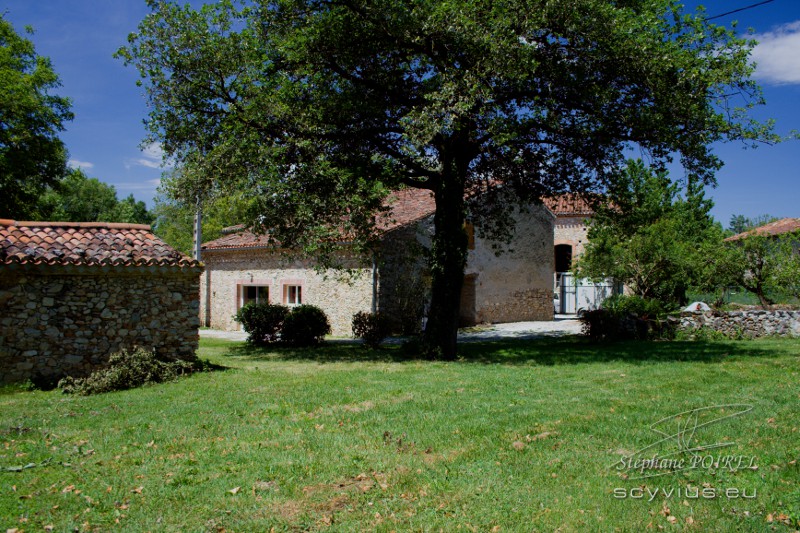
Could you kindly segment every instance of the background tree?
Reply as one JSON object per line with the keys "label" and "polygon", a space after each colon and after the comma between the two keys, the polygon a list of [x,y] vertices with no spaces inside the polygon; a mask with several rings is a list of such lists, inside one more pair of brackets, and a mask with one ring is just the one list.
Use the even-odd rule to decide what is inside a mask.
{"label": "background tree", "polygon": [[619,179],[610,189],[606,201],[597,205],[596,214],[589,229],[586,250],[577,262],[576,269],[579,275],[596,279],[610,277],[625,284],[636,295],[674,305],[685,303],[687,289],[705,282],[704,275],[711,275],[703,268],[703,258],[722,243],[722,231],[713,221],[709,213],[713,203],[704,196],[702,187],[690,183],[683,195],[678,184],[670,180],[665,172],[656,172],[646,167],[642,161],[630,161]]}
{"label": "background tree", "polygon": [[69,99],[49,94],[61,84],[48,58],[37,55],[31,41],[20,36],[9,22],[0,15],[0,218],[34,219],[38,216],[37,200],[47,187],[55,184],[64,174],[66,168],[67,152],[57,134],[64,129],[64,123],[73,119]]}
{"label": "background tree", "polygon": [[785,234],[780,237],[779,248],[781,258],[776,279],[778,285],[786,292],[798,300],[800,300],[800,231],[796,231],[789,234]]}
{"label": "background tree", "polygon": [[732,235],[742,233],[761,226],[776,220],[778,219],[768,214],[764,214],[751,218],[746,217],[743,215],[732,215],[729,224],[729,229]]}
{"label": "background tree", "polygon": [[774,302],[772,295],[778,287],[776,276],[780,263],[777,241],[770,236],[758,235],[752,235],[731,244],[731,249],[739,267],[736,272],[734,279],[739,286],[757,297],[763,308],[768,309]]}
{"label": "background tree", "polygon": [[138,201],[131,195],[119,202],[114,186],[104,183],[97,179],[88,177],[81,169],[70,169],[64,178],[57,182],[43,194],[37,203],[37,208],[42,219],[70,222],[112,222],[150,224],[153,218],[142,201]]}
{"label": "background tree", "polygon": [[144,201],[137,201],[132,193],[118,202],[108,221],[137,224],[144,224],[151,225],[156,217],[148,210]]}
{"label": "background tree", "polygon": [[734,262],[739,267],[734,270],[732,279],[736,284],[757,297],[762,307],[767,309],[775,303],[776,296],[791,295],[800,298],[800,258],[797,251],[800,246],[800,232],[777,235],[750,235],[732,242],[727,243]]}
{"label": "background tree", "polygon": [[[154,224],[154,231],[160,238],[179,251],[191,255],[193,247],[194,219],[197,207],[196,201],[175,199],[178,194],[173,188],[182,186],[177,182],[179,171],[174,171],[163,176],[161,186],[153,208]],[[248,214],[254,203],[254,197],[247,191],[233,191],[226,195],[221,193],[211,197],[206,197],[202,203],[202,235],[205,242],[221,237],[223,228],[247,223]]]}
{"label": "background tree", "polygon": [[374,234],[374,214],[388,190],[400,187],[428,188],[435,198],[434,235],[429,256],[432,281],[430,310],[424,338],[431,351],[449,359],[455,357],[460,294],[468,244],[463,228],[468,206],[485,236],[507,239],[513,230],[508,223],[509,193],[521,205],[561,191],[601,190],[612,181],[631,147],[647,152],[657,166],[677,155],[696,183],[710,182],[720,163],[707,146],[722,139],[774,139],[768,128],[748,119],[745,108],[761,101],[748,59],[749,43],[706,21],[703,15],[684,15],[679,4],[670,0],[470,1],[407,0],[353,1],[282,0],[246,2],[241,9],[228,0],[196,10],[170,2],[150,0],[152,11],[119,54],[139,69],[150,101],[149,136],[200,179],[243,184],[260,199],[258,223],[286,245],[298,245],[329,260],[328,247],[343,240],[367,245]]}

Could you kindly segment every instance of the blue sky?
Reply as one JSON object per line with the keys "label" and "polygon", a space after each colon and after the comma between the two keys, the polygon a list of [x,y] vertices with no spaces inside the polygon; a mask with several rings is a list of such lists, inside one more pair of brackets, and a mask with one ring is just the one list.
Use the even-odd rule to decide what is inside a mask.
{"label": "blue sky", "polygon": [[[161,152],[158,146],[139,147],[146,132],[141,121],[146,117],[147,109],[142,90],[136,86],[137,73],[112,57],[148,11],[144,0],[0,0],[0,10],[20,33],[25,25],[33,26],[35,33],[32,38],[38,53],[50,57],[63,85],[58,94],[72,98],[75,117],[62,135],[74,166],[80,166],[90,175],[115,186],[121,198],[131,193],[151,206],[161,172]],[[795,140],[778,145],[747,149],[738,144],[719,145],[714,148],[727,165],[717,174],[719,186],[709,192],[716,204],[712,214],[726,226],[732,214],[743,214],[750,217],[765,214],[800,217],[800,141]],[[776,119],[776,132],[786,135],[792,130],[800,130],[800,0],[773,0],[769,3],[717,19],[715,23],[728,25],[738,19],[741,33],[753,28],[760,43],[754,54],[759,66],[756,76],[764,89],[767,105],[759,109],[756,116]],[[686,0],[690,10],[702,2],[711,16],[756,4],[764,0]]]}

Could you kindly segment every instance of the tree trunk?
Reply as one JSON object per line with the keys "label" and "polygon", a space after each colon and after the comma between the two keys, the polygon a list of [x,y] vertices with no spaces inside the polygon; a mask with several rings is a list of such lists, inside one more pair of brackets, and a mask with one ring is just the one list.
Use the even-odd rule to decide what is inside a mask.
{"label": "tree trunk", "polygon": [[774,302],[766,296],[765,292],[762,286],[760,284],[756,286],[754,291],[760,302],[762,309],[767,310],[771,309],[771,306]]}
{"label": "tree trunk", "polygon": [[429,356],[449,360],[455,359],[457,355],[457,334],[459,318],[460,300],[467,254],[467,238],[464,228],[465,217],[464,210],[464,180],[457,177],[451,176],[442,180],[441,184],[434,192],[436,207],[434,218],[435,234],[433,238],[430,262],[432,280],[431,293],[431,301],[426,329],[422,338]]}

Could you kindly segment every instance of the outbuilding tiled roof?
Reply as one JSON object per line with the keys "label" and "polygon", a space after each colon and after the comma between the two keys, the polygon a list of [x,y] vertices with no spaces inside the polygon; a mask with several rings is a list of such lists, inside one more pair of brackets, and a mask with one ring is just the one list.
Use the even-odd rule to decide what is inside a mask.
{"label": "outbuilding tiled roof", "polygon": [[[414,223],[434,214],[435,210],[435,201],[431,190],[409,188],[393,192],[387,197],[385,203],[390,209],[378,218],[376,225],[379,231],[386,232]],[[244,248],[254,248],[274,246],[268,235],[257,235],[241,226],[233,226],[222,231],[227,234],[222,237],[204,244],[202,248],[206,250]],[[575,194],[566,194],[543,200],[544,204],[557,216],[593,215],[594,211],[585,199]]]}
{"label": "outbuilding tiled roof", "polygon": [[228,233],[217,239],[207,242],[202,245],[202,250],[230,249],[243,248],[258,248],[270,246],[275,246],[274,242],[270,241],[270,236],[267,234],[256,234],[242,226],[236,226],[229,228],[224,228],[222,233]]}
{"label": "outbuilding tiled roof", "polygon": [[[431,192],[423,189],[404,189],[406,190],[392,192],[386,199],[386,204],[390,209],[380,216],[376,223],[379,232],[386,232],[413,223],[433,214],[435,210],[435,203]],[[256,234],[242,226],[232,226],[223,230],[223,236],[203,244],[202,249],[207,250],[247,248],[257,248],[275,246],[275,242],[270,240],[269,234]]]}
{"label": "outbuilding tiled roof", "polygon": [[588,200],[584,197],[575,193],[566,193],[556,196],[543,199],[543,203],[557,216],[592,216],[596,213]]}
{"label": "outbuilding tiled roof", "polygon": [[28,222],[0,219],[0,264],[102,266],[134,266],[201,267],[200,263],[180,253],[155,236],[148,225],[105,223]]}
{"label": "outbuilding tiled roof", "polygon": [[758,227],[748,231],[726,238],[725,241],[737,241],[753,235],[775,236],[800,230],[800,218],[783,218]]}
{"label": "outbuilding tiled roof", "polygon": [[436,209],[433,194],[430,190],[409,188],[391,193],[384,202],[390,209],[380,217],[377,223],[379,230],[388,231],[414,223],[434,214]]}

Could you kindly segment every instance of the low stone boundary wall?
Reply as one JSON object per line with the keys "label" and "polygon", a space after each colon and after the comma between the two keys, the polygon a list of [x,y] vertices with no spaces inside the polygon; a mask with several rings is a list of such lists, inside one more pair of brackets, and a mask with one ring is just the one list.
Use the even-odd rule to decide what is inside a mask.
{"label": "low stone boundary wall", "polygon": [[680,318],[680,329],[687,331],[705,328],[734,337],[742,336],[747,337],[783,336],[800,337],[800,311],[777,310],[773,311],[761,310],[743,311],[691,313],[685,313]]}

